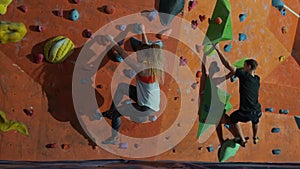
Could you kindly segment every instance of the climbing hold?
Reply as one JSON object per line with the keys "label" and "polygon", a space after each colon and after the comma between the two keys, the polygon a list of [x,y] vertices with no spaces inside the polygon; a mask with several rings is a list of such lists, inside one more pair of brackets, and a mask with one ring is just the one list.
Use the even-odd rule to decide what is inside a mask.
{"label": "climbing hold", "polygon": [[228,129],[230,128],[230,124],[224,124],[224,127]]}
{"label": "climbing hold", "polygon": [[38,31],[41,32],[45,31],[46,28],[44,27],[46,26],[38,25]]}
{"label": "climbing hold", "polygon": [[52,144],[48,144],[44,147],[49,148],[56,148],[57,146],[57,144],[55,143],[50,143]]}
{"label": "climbing hold", "polygon": [[179,98],[180,97],[176,96],[175,95],[174,100],[178,100]]}
{"label": "climbing hold", "polygon": [[45,56],[41,53],[39,53],[33,56],[35,57],[33,58],[35,63],[41,63],[43,61],[44,57]]}
{"label": "climbing hold", "polygon": [[199,15],[199,18],[202,23],[206,18],[206,15]]}
{"label": "climbing hold", "polygon": [[100,84],[95,87],[100,89],[104,87],[102,86],[104,85]]}
{"label": "climbing hold", "polygon": [[271,132],[274,133],[279,133],[280,132],[280,128],[272,128]]}
{"label": "climbing hold", "polygon": [[23,109],[23,112],[28,116],[32,116],[34,111],[32,110],[34,109]]}
{"label": "climbing hold", "polygon": [[64,61],[73,51],[75,46],[73,42],[70,39],[63,36],[58,36],[50,40],[45,44],[44,51],[45,58],[48,62],[53,63],[60,63]]}
{"label": "climbing hold", "polygon": [[158,15],[158,11],[157,10],[153,10],[153,11],[148,12],[147,17],[149,21],[152,21],[156,19]]}
{"label": "climbing hold", "polygon": [[281,114],[288,114],[289,112],[289,110],[280,109],[279,112]]}
{"label": "climbing hold", "polygon": [[265,108],[265,111],[268,112],[274,112],[274,110],[271,106],[271,108]]}
{"label": "climbing hold", "polygon": [[154,116],[149,116],[149,121],[153,122],[157,120],[157,116],[153,115]]}
{"label": "climbing hold", "polygon": [[226,161],[231,157],[235,156],[240,146],[240,144],[234,142],[234,140],[229,140],[229,139],[227,140],[222,144],[219,152],[218,155],[219,162],[224,162]]}
{"label": "climbing hold", "polygon": [[197,20],[192,20],[191,23],[191,25],[194,30],[198,27],[199,23],[199,21]]}
{"label": "climbing hold", "polygon": [[80,1],[81,0],[73,0],[73,3],[78,4]]}
{"label": "climbing hold", "polygon": [[10,22],[0,21],[0,44],[5,44],[11,42],[18,42],[23,39],[23,38],[27,32],[27,30],[24,24],[22,23],[18,23]]}
{"label": "climbing hold", "polygon": [[224,47],[224,51],[226,52],[230,52],[233,46],[231,45],[233,44],[226,44]]}
{"label": "climbing hold", "polygon": [[232,75],[231,77],[230,75],[230,80],[231,82],[235,82],[237,79],[238,78],[234,75]]}
{"label": "climbing hold", "polygon": [[197,52],[200,53],[201,53],[202,49],[203,51],[203,46],[198,44],[196,44],[195,47]]}
{"label": "climbing hold", "polygon": [[118,42],[116,43],[120,46],[123,45],[125,40],[126,39],[123,39]]}
{"label": "climbing hold", "polygon": [[239,41],[245,41],[247,39],[247,35],[243,33],[239,33]]}
{"label": "climbing hold", "polygon": [[286,59],[286,57],[282,55],[282,56],[279,57],[279,61],[282,62]]}
{"label": "climbing hold", "polygon": [[197,1],[195,0],[190,0],[188,6],[188,11],[190,11],[196,7],[197,3]]}
{"label": "climbing hold", "polygon": [[159,39],[164,40],[168,39],[168,38],[170,35],[172,31],[173,30],[169,28],[167,29],[166,29],[157,34],[156,37]]}
{"label": "climbing hold", "polygon": [[128,143],[126,142],[122,142],[119,144],[119,148],[122,149],[127,149],[128,147]]}
{"label": "climbing hold", "polygon": [[125,76],[126,76],[131,79],[135,77],[136,76],[136,72],[132,69],[125,69],[124,72]]}
{"label": "climbing hold", "polygon": [[125,31],[127,27],[126,25],[120,25],[119,29],[122,31]]}
{"label": "climbing hold", "polygon": [[285,34],[289,31],[288,30],[287,26],[283,26],[281,29],[282,33]]}
{"label": "climbing hold", "polygon": [[194,89],[196,89],[197,85],[197,82],[194,83],[190,86]]}
{"label": "climbing hold", "polygon": [[208,146],[207,148],[208,152],[213,152],[214,150],[214,148],[212,146]]}
{"label": "climbing hold", "polygon": [[136,148],[140,147],[139,146],[139,144],[135,143],[134,146]]}
{"label": "climbing hold", "polygon": [[240,22],[242,22],[246,19],[247,15],[248,14],[240,14],[239,17]]}
{"label": "climbing hold", "polygon": [[282,152],[281,151],[280,149],[273,149],[272,152],[272,154],[277,155],[278,155]]}
{"label": "climbing hold", "polygon": [[116,52],[115,54],[114,52],[114,57],[115,61],[119,62],[123,62],[123,59],[120,54]]}
{"label": "climbing hold", "polygon": [[93,32],[90,30],[89,29],[85,29],[82,34],[84,34],[82,35],[86,38],[91,38],[93,36]]}
{"label": "climbing hold", "polygon": [[62,12],[64,11],[60,9],[55,11],[56,16],[62,17],[64,12]]}
{"label": "climbing hold", "polygon": [[105,8],[105,12],[108,14],[113,14],[115,11],[116,10],[114,6],[112,5],[106,5]]}
{"label": "climbing hold", "polygon": [[280,11],[281,15],[286,16],[286,11],[287,10],[283,9]]}
{"label": "climbing hold", "polygon": [[294,116],[294,118],[298,127],[299,130],[300,128],[300,116]]}
{"label": "climbing hold", "polygon": [[74,21],[78,20],[80,15],[79,16],[79,12],[75,9],[72,9],[70,12],[69,17],[69,19]]}
{"label": "climbing hold", "polygon": [[197,71],[196,74],[197,79],[198,78],[202,75],[201,71]]}
{"label": "climbing hold", "polygon": [[188,62],[186,58],[182,58],[184,57],[182,56],[180,57],[180,61],[179,65],[181,66],[185,66],[187,63]]}
{"label": "climbing hold", "polygon": [[219,17],[217,17],[214,22],[219,25],[222,24],[222,19]]}
{"label": "climbing hold", "polygon": [[7,12],[7,10],[8,4],[9,6],[12,1],[13,0],[11,0],[1,0],[0,3],[0,14],[3,15]]}
{"label": "climbing hold", "polygon": [[71,145],[69,144],[61,144],[61,148],[65,150],[67,150],[71,148]]}
{"label": "climbing hold", "polygon": [[25,13],[28,11],[28,7],[24,5],[22,5],[18,7],[18,9]]}

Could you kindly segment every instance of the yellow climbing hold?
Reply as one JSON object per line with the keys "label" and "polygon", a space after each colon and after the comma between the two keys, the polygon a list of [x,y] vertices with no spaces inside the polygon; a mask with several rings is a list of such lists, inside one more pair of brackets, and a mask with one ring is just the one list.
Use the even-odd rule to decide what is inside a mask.
{"label": "yellow climbing hold", "polygon": [[27,30],[24,24],[22,23],[18,23],[10,22],[0,21],[0,44],[3,44],[11,42],[16,42],[20,41],[24,37],[27,32]]}
{"label": "yellow climbing hold", "polygon": [[287,58],[284,56],[280,56],[279,59],[280,62],[282,62]]}
{"label": "yellow climbing hold", "polygon": [[0,14],[3,15],[6,13],[8,5],[13,1],[11,0],[0,0]]}
{"label": "yellow climbing hold", "polygon": [[22,134],[28,136],[29,136],[29,133],[27,128],[26,125],[20,122],[16,122],[11,120],[7,120],[6,117],[5,113],[1,111],[0,112],[0,131],[5,132],[11,130],[16,130]]}
{"label": "yellow climbing hold", "polygon": [[74,44],[70,39],[63,36],[57,36],[47,42],[44,48],[44,52],[45,58],[48,62],[53,63],[60,63],[66,59],[73,51],[75,46]]}

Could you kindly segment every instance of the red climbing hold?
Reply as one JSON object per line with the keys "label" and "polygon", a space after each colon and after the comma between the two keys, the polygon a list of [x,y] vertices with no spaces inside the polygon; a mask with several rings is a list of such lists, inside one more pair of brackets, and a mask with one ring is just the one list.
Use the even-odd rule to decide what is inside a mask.
{"label": "red climbing hold", "polygon": [[105,12],[108,14],[113,14],[115,11],[115,7],[112,5],[109,5],[105,6]]}
{"label": "red climbing hold", "polygon": [[218,16],[215,20],[215,23],[220,25],[221,23],[222,25],[222,19],[219,17]]}
{"label": "red climbing hold", "polygon": [[34,61],[35,63],[39,63],[43,62],[44,56],[42,53],[39,53],[34,56]]}
{"label": "red climbing hold", "polygon": [[206,18],[206,15],[199,15],[199,18],[202,23]]}
{"label": "red climbing hold", "polygon": [[202,73],[200,72],[202,71],[197,71],[196,76],[198,79],[200,77]]}
{"label": "red climbing hold", "polygon": [[197,3],[197,1],[195,0],[190,0],[189,3],[188,7],[188,11],[190,11],[196,7]]}
{"label": "red climbing hold", "polygon": [[22,5],[18,7],[22,12],[26,13],[28,10],[27,6],[23,5]]}

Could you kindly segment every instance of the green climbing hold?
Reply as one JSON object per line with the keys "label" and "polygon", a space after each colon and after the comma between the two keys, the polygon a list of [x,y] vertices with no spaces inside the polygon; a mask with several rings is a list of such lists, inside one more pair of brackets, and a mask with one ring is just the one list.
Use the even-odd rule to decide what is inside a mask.
{"label": "green climbing hold", "polygon": [[218,158],[219,158],[219,162],[224,162],[226,161],[231,157],[235,156],[236,152],[237,152],[240,146],[240,145],[236,143],[232,140],[228,140],[226,141],[222,144]]}
{"label": "green climbing hold", "polygon": [[210,43],[215,44],[221,42],[219,41],[232,40],[233,37],[232,32],[232,23],[230,14],[231,12],[231,8],[229,0],[217,0],[214,10],[211,20],[213,21],[217,18],[220,17],[222,20],[222,24],[218,24],[213,22],[211,22],[209,26],[206,34],[206,38],[203,43],[203,45],[212,44]]}
{"label": "green climbing hold", "polygon": [[12,120],[7,120],[6,117],[5,113],[1,111],[0,112],[0,131],[5,132],[11,130],[16,130],[22,134],[28,136],[29,136],[29,133],[27,128],[26,125],[20,122],[16,122]]}

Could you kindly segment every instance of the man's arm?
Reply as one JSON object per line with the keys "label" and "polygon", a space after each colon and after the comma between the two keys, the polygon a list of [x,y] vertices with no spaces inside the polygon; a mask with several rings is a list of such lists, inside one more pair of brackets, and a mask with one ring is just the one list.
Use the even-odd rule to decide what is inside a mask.
{"label": "man's arm", "polygon": [[231,73],[231,74],[235,74],[236,70],[236,66],[235,68],[226,58],[220,51],[219,47],[215,45],[213,45],[213,46],[217,52],[220,59],[222,63]]}

